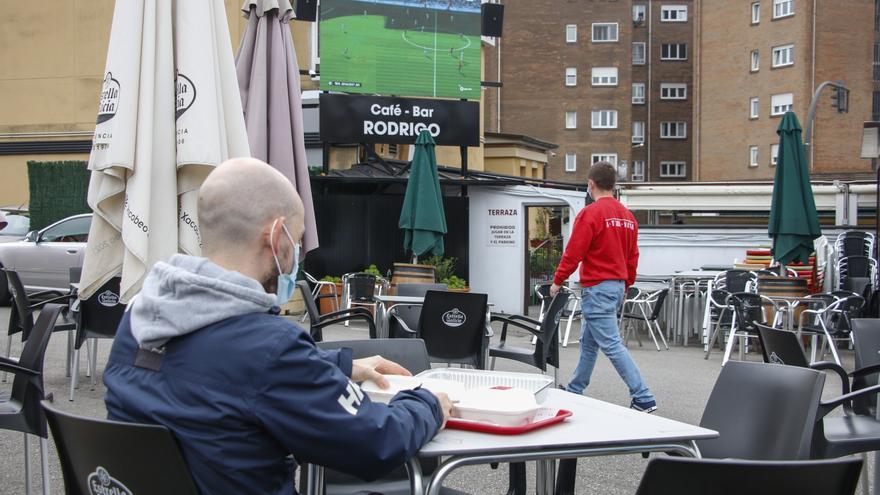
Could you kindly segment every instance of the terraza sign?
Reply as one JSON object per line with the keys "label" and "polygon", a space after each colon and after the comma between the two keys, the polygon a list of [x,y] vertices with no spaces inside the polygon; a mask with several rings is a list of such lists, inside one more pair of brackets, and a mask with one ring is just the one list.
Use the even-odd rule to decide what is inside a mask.
{"label": "terraza sign", "polygon": [[429,131],[437,145],[466,146],[479,146],[479,104],[475,102],[444,100],[329,94],[320,94],[320,133],[322,141],[330,143],[369,143],[412,144],[423,130]]}

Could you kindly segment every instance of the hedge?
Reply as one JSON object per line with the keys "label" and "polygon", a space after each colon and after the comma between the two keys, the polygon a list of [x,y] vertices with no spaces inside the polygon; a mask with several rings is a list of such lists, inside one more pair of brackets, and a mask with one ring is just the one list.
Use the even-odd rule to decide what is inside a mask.
{"label": "hedge", "polygon": [[30,229],[35,230],[41,229],[57,221],[72,215],[91,212],[87,202],[87,196],[89,180],[89,173],[86,161],[28,161],[29,201]]}

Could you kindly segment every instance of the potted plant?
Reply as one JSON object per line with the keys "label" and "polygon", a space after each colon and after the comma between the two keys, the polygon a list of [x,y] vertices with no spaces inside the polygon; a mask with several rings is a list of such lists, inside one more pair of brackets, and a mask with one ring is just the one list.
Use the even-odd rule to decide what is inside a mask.
{"label": "potted plant", "polygon": [[[323,298],[319,299],[319,313],[323,315],[334,311],[338,309],[342,309],[342,295],[343,289],[341,277],[328,275],[322,278],[320,281],[325,282],[330,282],[335,284],[336,303],[334,304],[332,298]],[[331,286],[322,284],[319,293],[319,295],[331,294]]]}
{"label": "potted plant", "polygon": [[435,274],[435,279],[440,283],[447,285],[448,290],[459,292],[469,292],[469,288],[465,280],[460,278],[453,273],[457,262],[457,258],[445,258],[438,256],[433,256],[423,261],[427,264],[434,266]]}

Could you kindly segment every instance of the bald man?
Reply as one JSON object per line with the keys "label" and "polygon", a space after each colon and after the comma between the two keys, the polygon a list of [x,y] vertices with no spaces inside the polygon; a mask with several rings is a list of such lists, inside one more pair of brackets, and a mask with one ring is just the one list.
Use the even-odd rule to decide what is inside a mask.
{"label": "bald man", "polygon": [[279,308],[290,296],[298,265],[299,242],[303,232],[303,206],[291,183],[269,165],[251,158],[230,160],[217,168],[206,179],[199,193],[200,230],[205,258],[177,255],[166,263],[156,263],[122,321],[104,374],[109,419],[164,425],[174,433],[201,494],[295,494],[290,453],[300,462],[311,462],[369,479],[379,478],[407,461],[445,425],[451,406],[447,398],[422,389],[399,393],[388,405],[372,403],[353,382],[371,379],[388,386],[380,374],[408,374],[401,366],[378,357],[352,361],[350,349],[327,353],[317,348],[307,332],[278,314]]}

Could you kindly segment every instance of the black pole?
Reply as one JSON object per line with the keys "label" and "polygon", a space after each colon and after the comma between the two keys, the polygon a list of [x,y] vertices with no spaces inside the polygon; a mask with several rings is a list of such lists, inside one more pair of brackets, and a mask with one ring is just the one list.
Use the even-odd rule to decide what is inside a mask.
{"label": "black pole", "polygon": [[468,176],[468,150],[467,146],[460,146],[461,166],[461,174],[464,178]]}
{"label": "black pole", "polygon": [[328,175],[330,171],[330,153],[331,145],[325,141],[323,144],[322,159],[323,174]]}

